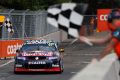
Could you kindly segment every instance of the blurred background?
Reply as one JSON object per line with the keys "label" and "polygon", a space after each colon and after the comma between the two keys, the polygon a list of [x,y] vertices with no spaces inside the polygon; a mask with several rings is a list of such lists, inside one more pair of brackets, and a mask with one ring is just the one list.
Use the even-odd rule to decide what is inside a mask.
{"label": "blurred background", "polygon": [[67,2],[71,2],[82,3],[88,3],[89,5],[89,7],[87,13],[87,14],[91,15],[89,14],[94,14],[95,16],[97,9],[102,8],[113,8],[120,7],[120,0],[0,0],[0,8],[5,9],[11,9],[24,10],[28,9],[33,10],[45,10],[50,6],[56,4]]}

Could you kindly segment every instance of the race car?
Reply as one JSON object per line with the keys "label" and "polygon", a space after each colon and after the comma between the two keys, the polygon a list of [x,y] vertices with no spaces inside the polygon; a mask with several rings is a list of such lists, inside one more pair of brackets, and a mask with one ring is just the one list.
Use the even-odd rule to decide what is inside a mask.
{"label": "race car", "polygon": [[14,73],[27,72],[57,72],[62,73],[63,71],[63,57],[61,53],[63,51],[61,48],[61,52],[60,50],[59,52],[58,45],[56,42],[49,40],[27,40],[20,49],[16,51],[16,54],[14,68]]}

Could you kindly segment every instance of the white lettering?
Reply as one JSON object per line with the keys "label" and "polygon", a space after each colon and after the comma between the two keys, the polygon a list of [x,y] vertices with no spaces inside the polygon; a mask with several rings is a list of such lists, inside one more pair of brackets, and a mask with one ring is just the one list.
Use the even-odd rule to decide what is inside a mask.
{"label": "white lettering", "polygon": [[100,15],[100,20],[103,21],[107,21],[108,19],[108,15],[107,14],[105,15]]}
{"label": "white lettering", "polygon": [[21,48],[22,46],[22,44],[18,44],[18,43],[15,45],[8,45],[7,50],[7,54],[16,54],[16,50]]}

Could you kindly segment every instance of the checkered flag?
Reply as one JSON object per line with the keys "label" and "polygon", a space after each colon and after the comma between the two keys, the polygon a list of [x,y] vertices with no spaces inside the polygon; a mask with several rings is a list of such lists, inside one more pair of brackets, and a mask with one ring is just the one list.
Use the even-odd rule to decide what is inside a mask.
{"label": "checkered flag", "polygon": [[6,27],[9,33],[14,33],[14,30],[11,22],[9,18],[6,18],[5,22],[4,23],[4,27]]}
{"label": "checkered flag", "polygon": [[61,29],[67,32],[68,34],[69,35],[73,37],[77,37],[75,38],[79,37],[79,33],[78,35],[79,30],[81,27],[83,20],[84,16],[83,18],[83,14],[84,14],[86,10],[88,5],[87,4],[83,4],[69,3],[62,3],[64,4],[54,5],[56,6],[51,6],[48,10],[48,15],[47,19],[48,23],[52,25],[57,28]]}

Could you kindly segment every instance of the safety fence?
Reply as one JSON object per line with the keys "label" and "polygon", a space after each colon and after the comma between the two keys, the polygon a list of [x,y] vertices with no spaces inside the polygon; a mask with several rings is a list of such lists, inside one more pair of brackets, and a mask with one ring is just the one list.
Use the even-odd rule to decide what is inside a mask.
{"label": "safety fence", "polygon": [[1,39],[23,39],[33,37],[40,37],[50,33],[58,31],[58,29],[48,24],[46,20],[47,15],[46,11],[34,11],[24,10],[26,11],[21,10],[17,10],[11,9],[13,10],[0,10],[0,15],[2,15],[6,17],[10,18],[11,22],[12,22],[13,26],[15,32],[13,34],[9,34],[6,28],[4,27],[3,26],[2,33]]}
{"label": "safety fence", "polygon": [[[42,11],[38,10],[39,11],[22,10],[18,10],[10,9],[11,10],[7,9],[3,9],[5,10],[0,10],[0,15],[5,15],[3,16],[8,17],[10,18],[13,25],[14,31],[16,31],[12,34],[9,34],[6,28],[4,26],[2,30],[0,28],[0,31],[2,31],[2,36],[0,36],[2,40],[17,39],[22,39],[36,37],[40,37],[48,34],[54,32],[58,31],[58,29],[48,24],[46,20],[47,16],[47,12],[46,11]],[[97,26],[96,23],[97,25],[96,18],[97,20],[96,15],[84,15],[85,17],[83,24],[84,26],[85,24],[86,30],[87,28],[86,33],[89,34],[93,32],[93,28],[94,30]]]}

